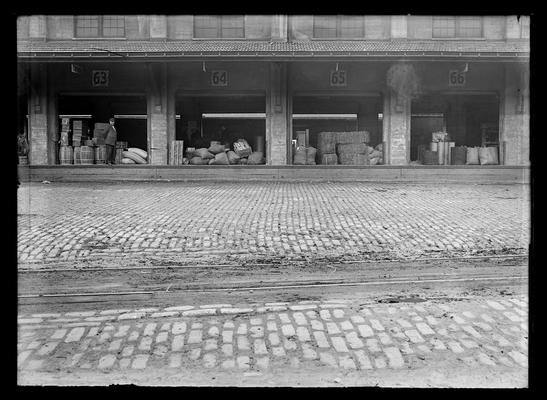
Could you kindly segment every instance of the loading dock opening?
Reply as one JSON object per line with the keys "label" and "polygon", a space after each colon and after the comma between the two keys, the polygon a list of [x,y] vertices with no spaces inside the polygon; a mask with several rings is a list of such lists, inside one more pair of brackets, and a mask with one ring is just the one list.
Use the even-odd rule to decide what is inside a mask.
{"label": "loading dock opening", "polygon": [[93,132],[93,127],[95,123],[100,122],[104,123],[108,122],[108,118],[113,116],[116,120],[117,140],[127,142],[129,147],[138,147],[148,152],[147,116],[146,111],[146,97],[143,95],[119,95],[91,94],[87,95],[83,94],[74,95],[66,94],[61,94],[58,98],[58,107],[59,115],[89,115],[89,118],[81,118],[87,121],[90,131],[91,136]]}
{"label": "loading dock opening", "polygon": [[429,149],[429,144],[432,140],[431,133],[439,131],[444,131],[448,133],[451,141],[455,142],[455,146],[468,146],[472,147],[491,146],[500,148],[499,127],[500,103],[498,95],[494,93],[483,93],[445,94],[439,93],[424,96],[412,102],[411,137],[411,144],[410,153],[411,161],[419,160],[418,146],[422,145]]}

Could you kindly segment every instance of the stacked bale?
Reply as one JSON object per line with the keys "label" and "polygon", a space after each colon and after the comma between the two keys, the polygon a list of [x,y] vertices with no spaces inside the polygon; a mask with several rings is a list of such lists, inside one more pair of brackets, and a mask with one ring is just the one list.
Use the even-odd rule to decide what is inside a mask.
{"label": "stacked bale", "polygon": [[83,127],[83,121],[81,120],[74,120],[73,123],[72,141],[73,147],[77,148],[81,146],[81,142]]}
{"label": "stacked bale", "polygon": [[369,152],[367,144],[370,139],[369,133],[365,131],[354,131],[352,132],[339,132],[336,137],[337,144],[336,145],[336,150],[338,157],[339,163],[343,165],[369,165]]}
{"label": "stacked bale", "polygon": [[332,165],[338,163],[338,158],[336,154],[336,146],[337,132],[319,132],[317,138],[317,154],[320,160],[320,164],[325,164]]}

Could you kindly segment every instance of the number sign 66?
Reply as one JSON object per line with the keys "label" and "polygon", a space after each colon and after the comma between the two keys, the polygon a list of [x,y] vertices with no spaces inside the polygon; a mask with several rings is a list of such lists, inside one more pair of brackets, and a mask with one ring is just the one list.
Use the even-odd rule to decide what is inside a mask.
{"label": "number sign 66", "polygon": [[449,86],[465,86],[466,80],[466,76],[465,72],[462,72],[458,70],[450,70],[449,73]]}

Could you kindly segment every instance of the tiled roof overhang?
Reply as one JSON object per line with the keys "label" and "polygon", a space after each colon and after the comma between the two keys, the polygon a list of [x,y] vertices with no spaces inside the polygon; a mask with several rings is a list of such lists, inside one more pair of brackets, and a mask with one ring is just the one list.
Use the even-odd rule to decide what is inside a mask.
{"label": "tiled roof overhang", "polygon": [[24,40],[17,43],[17,55],[20,60],[60,61],[89,60],[112,61],[129,60],[172,61],[196,59],[227,59],[240,60],[244,59],[261,60],[338,59],[434,59],[446,59],[525,60],[529,58],[530,46],[529,41],[518,40],[506,41],[472,40],[394,40],[340,41],[294,41],[290,42],[274,41],[252,41],[248,40],[230,41],[206,41],[202,40],[170,41],[96,40],[76,40],[50,41]]}

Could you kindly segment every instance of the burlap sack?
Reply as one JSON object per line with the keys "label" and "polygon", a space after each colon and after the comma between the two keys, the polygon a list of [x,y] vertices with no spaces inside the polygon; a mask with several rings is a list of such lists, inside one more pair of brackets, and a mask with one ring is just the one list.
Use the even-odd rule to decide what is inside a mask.
{"label": "burlap sack", "polygon": [[195,157],[199,157],[206,160],[214,158],[215,156],[209,152],[207,148],[200,148],[194,151],[194,155]]}
{"label": "burlap sack", "polygon": [[265,164],[265,160],[262,152],[253,152],[248,158],[248,164],[251,165],[256,165]]}
{"label": "burlap sack", "polygon": [[224,152],[225,152],[225,147],[223,144],[217,143],[219,144],[211,144],[211,145],[208,149],[209,152],[216,155],[217,154]]}
{"label": "burlap sack", "polygon": [[307,151],[306,147],[302,146],[300,146],[296,148],[293,158],[293,164],[296,165],[306,165]]}
{"label": "burlap sack", "polygon": [[240,158],[235,152],[230,150],[226,153],[230,164],[238,164],[240,159]]}
{"label": "burlap sack", "polygon": [[306,155],[306,164],[309,165],[316,165],[316,155],[317,149],[311,146],[307,148]]}
{"label": "burlap sack", "polygon": [[210,163],[209,161],[209,164],[214,165],[229,165],[229,161],[226,152],[222,151],[222,152],[216,154],[213,160],[212,158]]}
{"label": "burlap sack", "polygon": [[479,165],[479,148],[477,147],[467,147],[466,160],[466,164],[469,165]]}
{"label": "burlap sack", "polygon": [[479,155],[480,165],[495,165],[499,164],[498,155],[498,151],[497,147],[480,147],[479,150]]}
{"label": "burlap sack", "polygon": [[205,165],[209,163],[209,159],[204,159],[200,157],[196,156],[191,159],[190,160],[190,164],[193,165]]}

